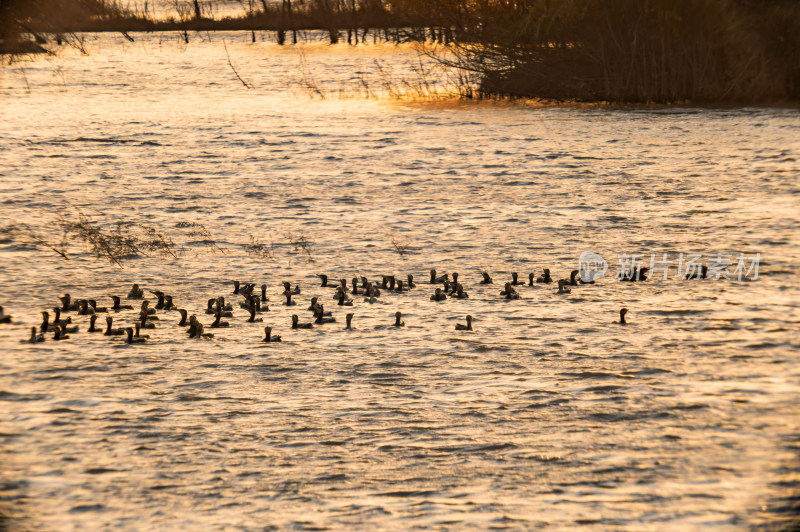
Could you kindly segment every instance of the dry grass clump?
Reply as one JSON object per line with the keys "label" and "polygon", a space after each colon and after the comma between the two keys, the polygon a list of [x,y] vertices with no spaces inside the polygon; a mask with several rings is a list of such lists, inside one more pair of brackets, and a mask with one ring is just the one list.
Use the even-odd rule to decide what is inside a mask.
{"label": "dry grass clump", "polygon": [[177,258],[175,244],[169,236],[154,227],[139,223],[117,222],[114,229],[109,231],[104,229],[100,223],[78,210],[75,219],[61,218],[58,224],[61,228],[67,240],[76,240],[86,245],[91,252],[98,257],[102,257],[121,267],[122,260],[155,253]]}
{"label": "dry grass clump", "polygon": [[243,245],[245,252],[252,256],[258,257],[264,259],[273,260],[275,257],[275,245],[273,241],[267,244],[250,235],[249,239],[249,243]]}
{"label": "dry grass clump", "polygon": [[213,252],[218,253],[225,254],[225,250],[219,246],[216,240],[212,238],[211,234],[204,225],[196,222],[182,221],[175,224],[175,227],[179,229],[184,229],[187,235],[198,237],[201,239],[193,242],[203,245]]}
{"label": "dry grass clump", "polygon": [[391,236],[391,242],[396,253],[401,256],[406,256],[409,252],[409,248],[410,244],[407,241],[401,240],[394,236]]}
{"label": "dry grass clump", "polygon": [[295,254],[304,254],[309,262],[315,262],[311,250],[313,243],[303,234],[286,233],[286,244],[292,247]]}

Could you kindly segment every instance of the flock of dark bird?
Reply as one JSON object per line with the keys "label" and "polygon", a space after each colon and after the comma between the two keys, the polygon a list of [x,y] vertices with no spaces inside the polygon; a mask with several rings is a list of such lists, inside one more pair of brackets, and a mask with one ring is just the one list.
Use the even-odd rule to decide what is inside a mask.
{"label": "flock of dark bird", "polygon": [[[123,336],[126,344],[144,344],[150,337],[141,331],[156,328],[155,322],[164,318],[158,312],[176,312],[181,316],[177,326],[185,327],[189,338],[208,339],[214,336],[198,318],[173,304],[173,297],[158,290],[150,292],[158,299],[152,308],[139,284],[134,284],[127,296],[127,300],[142,300],[138,307],[138,318],[129,327],[115,328],[112,314],[126,310],[135,311],[133,304],[124,304],[119,296],[111,295],[112,307],[99,307],[94,299],[73,300],[69,294],[60,297],[61,305],[53,308],[52,321],[50,311],[42,311],[42,324],[31,328],[31,336],[22,343],[44,342],[46,333],[53,333],[52,339],[58,341],[68,339],[69,335],[78,332],[78,327],[67,314],[73,312],[89,318],[88,333],[101,333],[106,336]],[[383,275],[380,281],[372,282],[365,277],[353,277],[349,288],[346,278],[330,285],[328,275],[320,274],[321,287],[334,290],[333,298],[338,306],[354,306],[352,296],[364,296],[364,302],[375,303],[382,294],[408,292],[416,287],[412,273],[405,281],[392,275]],[[255,283],[233,281],[233,295],[240,297],[237,307],[248,312],[247,322],[262,322],[263,318],[256,315],[270,311],[266,284],[262,284],[258,293]],[[437,275],[436,269],[431,269],[429,285],[437,285],[431,297],[430,301],[443,301],[449,298],[464,299],[469,297],[457,273]],[[312,297],[308,309],[312,314],[312,322],[301,322],[297,314],[292,315],[292,329],[307,329],[319,325],[335,323],[336,319],[316,297]],[[224,295],[208,299],[204,313],[214,318],[208,328],[230,327],[230,323],[222,319],[233,317],[233,304],[226,303]],[[526,284],[515,271],[499,295],[508,300],[521,299],[517,287]],[[573,287],[586,283],[580,279],[578,270],[573,270],[569,279],[558,279],[558,294],[569,294]],[[289,282],[283,282],[283,306],[296,306],[295,296],[300,294],[299,286],[292,287]],[[555,283],[548,268],[538,278],[531,272],[528,277],[528,286]],[[619,280],[626,281],[643,281],[647,279],[647,268],[640,268]],[[272,334],[272,327],[265,326],[263,342],[280,342],[282,337]],[[472,315],[466,315],[466,324],[456,324],[455,330],[472,331]],[[493,280],[487,272],[482,272],[481,285],[493,284]],[[106,329],[97,328],[97,320],[100,313],[105,314]],[[0,308],[0,323],[11,323],[12,318]],[[345,329],[352,329],[353,312],[345,315]],[[397,311],[393,327],[403,327],[402,313]],[[619,324],[626,324],[625,316],[628,311],[624,307],[620,312]]]}

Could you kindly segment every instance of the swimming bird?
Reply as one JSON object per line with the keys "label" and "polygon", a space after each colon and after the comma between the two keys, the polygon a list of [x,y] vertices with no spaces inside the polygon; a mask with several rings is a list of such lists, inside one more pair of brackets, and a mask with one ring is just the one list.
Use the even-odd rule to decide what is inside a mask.
{"label": "swimming bird", "polygon": [[683,277],[686,279],[698,279],[702,280],[708,278],[708,265],[701,265],[701,269],[699,272],[694,268]]}
{"label": "swimming bird", "polygon": [[207,302],[207,308],[205,309],[205,313],[208,314],[215,314],[216,311],[214,307],[217,302],[217,298],[209,298]]}
{"label": "swimming bird", "polygon": [[40,327],[40,331],[43,333],[54,330],[55,325],[49,323],[49,314],[46,310],[41,312],[43,318]]}
{"label": "swimming bird", "polygon": [[123,328],[112,329],[113,318],[110,316],[106,316],[106,322],[107,326],[104,335],[108,336],[115,335],[121,335],[125,333]]}
{"label": "swimming bird", "polygon": [[482,272],[483,279],[480,282],[480,284],[493,284],[493,281],[488,272]]}
{"label": "swimming bird", "polygon": [[53,321],[53,324],[57,326],[62,325],[66,326],[72,322],[71,316],[64,319],[60,318],[61,308],[54,308],[53,310],[55,314]]}
{"label": "swimming bird", "polygon": [[448,280],[449,277],[447,273],[437,277],[437,271],[434,269],[430,269],[430,284],[440,284]]}
{"label": "swimming bird", "polygon": [[145,300],[141,302],[140,314],[145,314],[149,317],[154,320],[160,319],[156,315],[156,310],[149,307],[149,301]]}
{"label": "swimming bird", "polygon": [[560,294],[567,294],[571,293],[571,288],[568,286],[570,282],[564,279],[560,279],[558,282],[559,289],[557,293]]}
{"label": "swimming bird", "polygon": [[165,295],[164,310],[170,311],[174,310],[178,310],[177,309],[173,302],[173,297],[170,295]]}
{"label": "swimming bird", "polygon": [[129,299],[141,299],[144,297],[144,293],[142,289],[140,289],[139,285],[135,283],[134,283],[127,297]]}
{"label": "swimming bird", "polygon": [[377,297],[380,293],[380,291],[372,285],[372,283],[367,282],[366,285],[364,302],[367,302],[371,304],[377,302]]}
{"label": "swimming bird", "polygon": [[95,327],[96,321],[97,319],[97,315],[91,315],[90,320],[90,324],[88,330],[86,331],[91,333],[95,332],[102,332],[101,330]]}
{"label": "swimming bird", "polygon": [[266,294],[267,286],[266,284],[262,284],[260,288],[261,288],[261,301],[266,303],[269,299]]}
{"label": "swimming bird", "polygon": [[152,319],[152,316],[149,316],[145,313],[140,313],[140,321],[139,321],[141,329],[155,329],[156,327],[155,323],[148,322],[148,319]]}
{"label": "swimming bird", "polygon": [[164,307],[165,298],[165,294],[161,291],[157,290],[158,291],[151,291],[152,294],[156,295],[157,299],[157,304],[153,307],[157,310],[162,310]]}
{"label": "swimming bird", "polygon": [[399,293],[408,291],[408,289],[404,284],[403,280],[399,279],[397,279],[396,283],[397,283],[395,288],[394,290]]}
{"label": "swimming bird", "polygon": [[143,337],[134,337],[134,329],[130,327],[125,328],[125,332],[127,336],[124,343],[129,344],[146,343],[147,339]]}
{"label": "swimming bird", "polygon": [[436,288],[434,294],[430,296],[430,300],[433,301],[443,301],[447,299],[447,295],[443,293],[441,288]]}
{"label": "swimming bird", "polygon": [[318,324],[333,323],[337,320],[328,312],[324,311],[324,305],[318,304],[314,314],[315,318],[315,322],[314,323]]}
{"label": "swimming bird", "polygon": [[65,293],[64,296],[58,297],[62,302],[62,307],[59,309],[63,312],[74,311],[79,310],[80,306],[80,302],[72,302],[71,297],[69,293]]}
{"label": "swimming bird", "polygon": [[402,315],[400,311],[395,312],[395,322],[393,326],[396,327],[402,327],[406,324],[402,321],[401,320]]}
{"label": "swimming bird", "polygon": [[512,281],[511,283],[513,286],[524,285],[524,282],[519,280],[517,272],[512,272]]}
{"label": "swimming bird", "polygon": [[573,286],[577,286],[579,283],[577,279],[577,275],[579,274],[579,270],[573,270],[570,275],[570,285]]}
{"label": "swimming bird", "polygon": [[300,294],[300,290],[299,286],[296,286],[294,290],[291,289],[291,284],[287,281],[285,281],[282,283],[285,289],[285,292],[289,292],[293,295],[298,295]]}
{"label": "swimming bird", "polygon": [[520,299],[520,296],[512,286],[510,282],[506,282],[504,288],[504,290],[500,292],[500,295],[504,296],[505,299],[513,300]]}
{"label": "swimming bird", "polygon": [[232,282],[234,286],[233,293],[234,295],[238,295],[240,290],[240,281],[236,280],[233,280]]}
{"label": "swimming bird", "polygon": [[256,296],[252,296],[250,300],[253,304],[255,308],[256,312],[260,313],[263,312],[268,312],[271,310],[266,302],[262,303],[261,297]]}
{"label": "swimming bird", "polygon": [[80,300],[78,314],[81,315],[92,315],[94,314],[94,310],[90,307],[88,301],[86,300]]}
{"label": "swimming bird", "polygon": [[225,322],[221,321],[222,314],[222,310],[218,310],[215,316],[215,320],[212,322],[211,327],[214,328],[220,328],[229,327],[229,322]]}
{"label": "swimming bird", "polygon": [[210,339],[214,337],[214,333],[205,333],[203,324],[198,321],[196,325],[195,338],[202,339]]}
{"label": "swimming bird", "polygon": [[189,326],[187,332],[188,336],[192,338],[194,337],[197,329],[197,325],[199,322],[194,314],[189,319]]}
{"label": "swimming bird", "polygon": [[264,318],[256,318],[256,308],[254,305],[250,307],[249,311],[250,315],[247,321],[252,323],[253,322],[262,322]]}
{"label": "swimming bird", "polygon": [[457,299],[465,299],[469,298],[469,297],[468,293],[463,290],[463,286],[459,284],[458,283],[456,290],[454,294],[451,294],[451,297]]}
{"label": "swimming bird", "polygon": [[134,323],[134,330],[135,328],[134,337],[137,338],[141,338],[150,339],[149,335],[144,335],[140,334],[141,330],[141,325],[138,321]]}
{"label": "swimming bird", "polygon": [[621,324],[626,325],[627,323],[625,319],[625,315],[627,314],[628,310],[627,308],[622,308],[620,311],[620,319],[618,323]]}
{"label": "swimming bird", "polygon": [[31,334],[30,338],[26,340],[22,340],[21,344],[22,343],[39,343],[45,341],[44,334],[37,334],[37,327],[31,327]]}
{"label": "swimming bird", "polygon": [[473,319],[471,315],[467,315],[466,318],[467,323],[466,325],[460,324],[456,324],[455,329],[458,330],[466,330],[471,331],[473,330],[472,325],[472,319]]}
{"label": "swimming bird", "polygon": [[[230,312],[233,310],[233,306],[229,303],[227,304],[226,305],[224,296],[218,296],[217,301],[216,305],[223,311],[223,318],[224,317],[232,317],[230,316],[225,316],[224,312]],[[216,314],[216,310],[215,308],[215,312]]]}
{"label": "swimming bird", "polygon": [[96,300],[92,299],[91,298],[88,302],[92,309],[95,313],[104,313],[108,312],[108,311],[107,307],[98,307],[97,304]]}
{"label": "swimming bird", "polygon": [[181,320],[179,321],[178,326],[186,326],[186,324],[188,313],[185,309],[177,309],[181,316]]}
{"label": "swimming bird", "polygon": [[114,295],[109,296],[112,298],[114,305],[110,308],[116,312],[123,310],[131,310],[133,309],[132,305],[120,305],[121,297]]}
{"label": "swimming bird", "polygon": [[534,286],[534,277],[535,277],[534,273],[529,273],[528,280],[529,278],[528,286]]}
{"label": "swimming bird", "polygon": [[189,337],[192,338],[197,338],[202,340],[206,340],[210,338],[214,338],[214,334],[205,332],[205,327],[204,329],[203,324],[198,321],[195,322],[194,336]]}
{"label": "swimming bird", "polygon": [[10,315],[6,315],[4,310],[2,306],[0,306],[0,323],[5,323],[3,324],[11,323],[12,321],[12,316]]}
{"label": "swimming bird", "polygon": [[281,336],[277,335],[274,336],[271,334],[272,328],[268,326],[267,325],[264,329],[265,335],[264,339],[262,341],[267,343],[274,342],[280,342],[282,341]]}
{"label": "swimming bird", "polygon": [[645,267],[637,267],[634,271],[624,272],[620,272],[621,279],[619,280],[632,282],[641,281],[646,281],[649,268]]}
{"label": "swimming bird", "polygon": [[65,339],[68,339],[69,337],[60,325],[55,328],[53,339],[53,340],[57,341]]}
{"label": "swimming bird", "polygon": [[359,291],[358,290],[358,279],[357,277],[353,277],[351,281],[352,287],[351,295],[358,295]]}
{"label": "swimming bird", "polygon": [[344,291],[340,291],[337,305],[342,306],[353,306],[353,301],[348,298],[347,297]]}
{"label": "swimming bird", "polygon": [[354,329],[351,325],[352,319],[354,315],[353,313],[350,313],[346,314],[346,325],[345,329],[350,330]]}
{"label": "swimming bird", "polygon": [[407,277],[407,285],[409,290],[414,288],[417,286],[416,285],[413,280],[413,274],[408,274]]}
{"label": "swimming bird", "polygon": [[554,281],[551,277],[550,270],[544,267],[543,271],[543,275],[538,277],[536,280],[537,283],[551,283]]}
{"label": "swimming bird", "polygon": [[297,303],[292,300],[292,292],[290,291],[285,291],[284,294],[286,300],[284,303],[285,306],[292,306],[297,305],[295,304]]}
{"label": "swimming bird", "polygon": [[310,323],[299,323],[299,317],[295,314],[293,315],[292,316],[292,329],[309,329],[313,327],[314,326]]}
{"label": "swimming bird", "polygon": [[247,283],[240,289],[239,294],[246,298],[252,295],[253,292],[255,288],[255,284],[253,283]]}
{"label": "swimming bird", "polygon": [[328,276],[325,274],[317,274],[317,277],[319,277],[321,281],[321,287],[328,287]]}

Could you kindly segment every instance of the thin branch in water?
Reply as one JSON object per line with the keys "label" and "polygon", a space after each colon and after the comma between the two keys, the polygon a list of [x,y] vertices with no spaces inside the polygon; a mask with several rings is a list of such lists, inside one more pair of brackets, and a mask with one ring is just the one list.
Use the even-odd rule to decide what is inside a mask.
{"label": "thin branch in water", "polygon": [[391,241],[395,250],[400,256],[406,256],[409,252],[408,250],[409,246],[408,242],[403,241],[403,242],[399,241],[395,236],[391,236]]}
{"label": "thin branch in water", "polygon": [[17,241],[23,244],[30,244],[43,247],[52,251],[59,255],[66,260],[71,260],[63,249],[66,243],[64,239],[60,244],[60,248],[41,237],[28,224],[10,225],[0,229],[0,235],[5,233],[10,241]]}
{"label": "thin branch in water", "polygon": [[223,38],[223,44],[226,54],[228,64],[238,80],[248,89],[252,89],[253,86],[242,79],[233,65],[230,58],[226,44]]}

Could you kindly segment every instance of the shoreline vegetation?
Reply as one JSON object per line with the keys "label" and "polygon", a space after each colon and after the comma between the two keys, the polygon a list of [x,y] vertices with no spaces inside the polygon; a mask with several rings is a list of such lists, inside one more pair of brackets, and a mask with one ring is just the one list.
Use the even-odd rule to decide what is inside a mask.
{"label": "shoreline vegetation", "polygon": [[118,32],[133,42],[132,32],[179,32],[188,44],[191,31],[250,31],[255,43],[257,31],[275,31],[278,45],[296,44],[304,39],[304,31],[322,30],[330,43],[416,42],[424,54],[459,73],[460,78],[478,80],[459,91],[462,98],[520,98],[562,103],[652,104],[795,104],[800,101],[800,3],[790,0],[537,0],[481,0],[251,0],[240,17],[208,18],[199,0],[175,0],[173,17],[155,18],[146,11],[135,13],[110,0],[0,0],[0,54],[47,53],[46,45],[79,42],[76,33]]}

